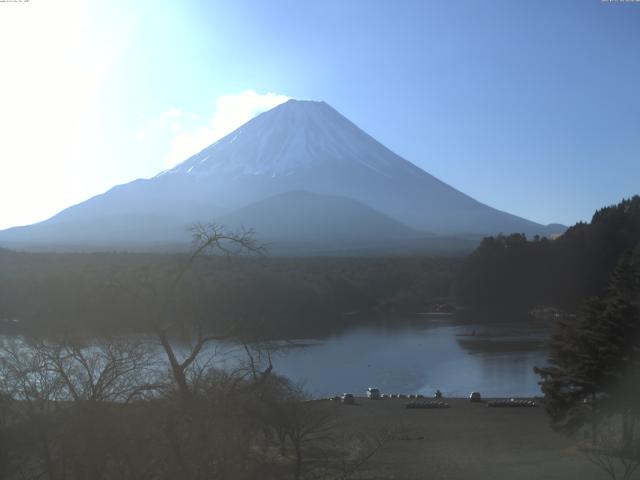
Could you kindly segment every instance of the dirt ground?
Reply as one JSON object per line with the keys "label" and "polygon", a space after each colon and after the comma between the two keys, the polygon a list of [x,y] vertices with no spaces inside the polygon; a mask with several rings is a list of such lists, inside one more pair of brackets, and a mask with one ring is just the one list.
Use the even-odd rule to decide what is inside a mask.
{"label": "dirt ground", "polygon": [[577,479],[584,480],[607,479],[607,475],[585,459],[577,449],[575,441],[551,430],[544,408],[487,408],[486,403],[471,403],[465,399],[445,399],[452,407],[447,409],[406,409],[405,405],[410,400],[400,399],[372,400],[357,397],[355,406],[341,405],[338,414],[343,427],[362,432],[380,432],[391,429],[394,433],[386,444],[369,462],[361,474],[361,478],[374,479],[400,479],[404,480],[447,479],[499,480],[503,479],[560,480]]}

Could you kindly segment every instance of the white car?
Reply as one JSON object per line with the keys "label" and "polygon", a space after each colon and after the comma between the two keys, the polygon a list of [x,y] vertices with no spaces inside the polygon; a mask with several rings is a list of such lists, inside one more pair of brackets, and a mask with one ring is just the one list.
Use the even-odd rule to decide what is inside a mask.
{"label": "white car", "polygon": [[368,388],[367,391],[367,398],[374,400],[380,399],[381,397],[379,389],[375,388]]}

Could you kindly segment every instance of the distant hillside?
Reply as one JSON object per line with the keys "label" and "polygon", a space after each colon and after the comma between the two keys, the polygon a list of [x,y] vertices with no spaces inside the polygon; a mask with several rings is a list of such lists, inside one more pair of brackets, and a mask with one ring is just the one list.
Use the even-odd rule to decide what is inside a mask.
{"label": "distant hillside", "polygon": [[590,223],[579,223],[570,228],[561,236],[554,240],[539,238],[529,241],[520,234],[485,238],[480,245],[466,261],[460,279],[458,291],[460,296],[476,305],[494,308],[506,308],[549,304],[575,306],[587,297],[602,294],[617,260],[627,250],[633,251],[636,259],[640,264],[640,196],[635,196],[616,205],[603,208],[595,212]]}
{"label": "distant hillside", "polygon": [[262,241],[296,239],[328,246],[335,245],[379,245],[398,239],[408,237],[423,237],[427,234],[418,232],[379,212],[355,200],[344,197],[322,195],[303,191],[289,191],[254,203],[221,217],[220,222],[230,228],[242,226],[254,228]]}

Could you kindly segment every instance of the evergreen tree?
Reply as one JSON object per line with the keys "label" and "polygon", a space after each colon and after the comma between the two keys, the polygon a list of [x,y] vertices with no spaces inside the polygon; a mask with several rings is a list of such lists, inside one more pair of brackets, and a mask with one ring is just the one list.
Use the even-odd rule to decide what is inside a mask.
{"label": "evergreen tree", "polygon": [[558,323],[550,339],[550,355],[547,368],[535,368],[536,373],[542,377],[540,384],[545,397],[547,411],[552,419],[552,426],[556,429],[569,433],[575,432],[586,423],[591,423],[594,443],[596,438],[598,406],[603,396],[603,386],[605,374],[599,362],[599,351],[603,346],[602,339],[595,335],[593,326],[597,324],[606,307],[600,299],[593,299],[585,303],[583,315],[577,320],[563,320]]}
{"label": "evergreen tree", "polygon": [[551,337],[549,366],[535,369],[541,377],[541,386],[553,427],[571,433],[589,422],[592,427],[592,441],[597,442],[597,426],[603,416],[620,413],[623,417],[623,431],[636,421],[640,404],[638,381],[639,377],[640,319],[636,303],[639,287],[638,272],[634,265],[632,253],[628,251],[623,254],[615,269],[604,299],[596,298],[586,302],[581,316],[577,320],[560,322]]}
{"label": "evergreen tree", "polygon": [[468,302],[477,307],[493,309],[505,306],[516,309],[529,308],[540,305],[553,305],[574,310],[585,298],[593,296],[604,296],[608,281],[623,251],[635,249],[635,264],[640,265],[640,195],[595,212],[590,223],[577,223],[558,238],[528,241],[521,234],[485,238],[478,247],[464,262],[459,281],[459,294]]}

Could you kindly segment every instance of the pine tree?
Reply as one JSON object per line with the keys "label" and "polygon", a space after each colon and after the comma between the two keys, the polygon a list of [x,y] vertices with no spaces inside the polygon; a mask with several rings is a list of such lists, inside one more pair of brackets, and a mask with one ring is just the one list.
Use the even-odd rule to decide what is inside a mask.
{"label": "pine tree", "polygon": [[593,326],[598,324],[605,307],[600,299],[593,299],[585,304],[583,315],[577,320],[566,320],[558,323],[550,339],[550,355],[547,367],[534,369],[541,378],[540,385],[545,397],[545,404],[554,428],[572,434],[587,423],[591,423],[593,440],[596,441],[598,405],[603,396],[602,386],[605,375],[600,365],[598,353],[602,348],[601,338],[594,333]]}
{"label": "pine tree", "polygon": [[582,316],[575,321],[559,323],[550,340],[549,366],[535,369],[541,377],[540,383],[554,428],[568,432],[574,432],[586,424],[591,424],[593,444],[597,443],[597,429],[599,421],[605,416],[620,413],[623,417],[623,435],[629,435],[624,431],[631,429],[638,417],[640,402],[639,389],[640,369],[638,363],[640,359],[640,320],[636,302],[640,283],[631,252],[626,252],[620,259],[612,276],[605,297],[593,299],[585,303]]}

